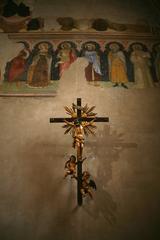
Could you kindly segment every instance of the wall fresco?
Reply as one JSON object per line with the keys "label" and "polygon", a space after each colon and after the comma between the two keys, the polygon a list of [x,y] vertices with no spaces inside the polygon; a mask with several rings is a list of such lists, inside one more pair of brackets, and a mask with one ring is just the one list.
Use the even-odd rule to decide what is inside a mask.
{"label": "wall fresco", "polygon": [[[52,93],[52,92],[56,93],[60,81],[63,75],[70,67],[74,62],[83,57],[87,61],[87,65],[84,67],[83,72],[85,77],[85,81],[96,86],[100,86],[106,89],[110,87],[118,87],[126,89],[130,89],[135,88],[139,89],[157,87],[160,85],[160,43],[158,42],[148,46],[144,42],[129,41],[125,42],[104,40],[90,41],[78,41],[68,40],[64,41],[44,40],[39,41],[19,41],[13,44],[21,45],[21,48],[15,56],[8,58],[4,65],[4,69],[1,69],[1,92],[29,93],[34,91],[39,92]],[[76,69],[72,69],[76,76]],[[66,81],[70,81],[68,78]]]}

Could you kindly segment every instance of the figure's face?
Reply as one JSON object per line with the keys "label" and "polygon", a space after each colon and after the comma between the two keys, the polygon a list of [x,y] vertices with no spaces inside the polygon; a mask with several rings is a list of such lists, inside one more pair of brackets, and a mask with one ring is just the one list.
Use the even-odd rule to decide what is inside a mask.
{"label": "figure's face", "polygon": [[70,158],[71,162],[74,162],[72,163],[76,162],[76,160],[75,156],[71,156]]}
{"label": "figure's face", "polygon": [[89,178],[90,175],[89,172],[85,171],[84,173],[83,171],[83,176],[87,178]]}
{"label": "figure's face", "polygon": [[114,43],[115,44],[111,44],[109,47],[112,52],[116,52],[119,51],[120,48],[118,44]]}
{"label": "figure's face", "polygon": [[61,44],[61,49],[71,49],[71,45],[68,43],[65,43]]}
{"label": "figure's face", "polygon": [[95,49],[95,45],[93,44],[86,44],[86,46],[85,46],[87,50],[92,51],[96,50]]}
{"label": "figure's face", "polygon": [[142,46],[140,44],[136,44],[132,46],[133,50],[139,50],[137,51],[143,50]]}
{"label": "figure's face", "polygon": [[38,46],[39,50],[43,52],[48,52],[49,46],[47,43],[40,43]]}

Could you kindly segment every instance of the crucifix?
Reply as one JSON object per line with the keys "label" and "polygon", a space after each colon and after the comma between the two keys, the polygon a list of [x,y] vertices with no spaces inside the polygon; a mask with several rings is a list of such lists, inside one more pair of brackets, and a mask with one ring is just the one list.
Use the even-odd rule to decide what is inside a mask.
{"label": "crucifix", "polygon": [[72,103],[72,108],[70,108],[66,106],[65,109],[67,113],[67,114],[71,116],[67,118],[50,118],[50,123],[65,123],[64,128],[66,128],[65,134],[70,133],[68,132],[72,133],[73,141],[73,146],[76,150],[77,154],[77,178],[76,176],[77,182],[77,202],[79,206],[81,206],[83,202],[82,191],[82,182],[83,174],[82,170],[83,156],[84,138],[84,135],[93,134],[94,134],[94,129],[96,128],[95,123],[96,122],[109,122],[109,118],[107,117],[98,117],[96,116],[97,114],[93,112],[95,106],[89,108],[87,104],[83,107],[82,106],[81,102],[81,98],[77,98],[77,104]]}

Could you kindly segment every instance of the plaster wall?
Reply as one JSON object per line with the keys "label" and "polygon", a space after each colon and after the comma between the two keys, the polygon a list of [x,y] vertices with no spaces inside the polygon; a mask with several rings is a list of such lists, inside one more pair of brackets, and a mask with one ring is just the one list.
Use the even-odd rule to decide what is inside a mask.
{"label": "plaster wall", "polygon": [[[159,213],[159,177],[160,169],[159,160],[160,152],[159,148],[160,130],[159,124],[160,120],[160,111],[159,104],[160,98],[159,89],[134,89],[130,90],[113,88],[105,90],[94,88],[88,91],[84,90],[79,91],[75,89],[71,92],[62,92],[54,98],[1,98],[0,105],[1,114],[0,123],[1,132],[0,137],[0,167],[1,171],[0,178],[0,235],[1,239],[32,239],[48,239],[72,239],[76,238],[85,240],[92,239],[153,239],[158,233]],[[99,116],[109,116],[110,124],[97,124],[96,137],[91,136],[86,139],[84,155],[88,157],[83,167],[91,173],[97,184],[98,189],[93,200],[85,199],[82,207],[78,209],[76,201],[76,182],[70,179],[64,180],[64,165],[70,154],[75,154],[70,135],[64,135],[64,131],[59,124],[55,125],[49,123],[49,117],[64,116],[64,105],[70,105],[78,97],[82,97],[83,104],[96,105],[96,110]],[[70,79],[66,79],[66,85]]]}
{"label": "plaster wall", "polygon": [[[60,91],[56,97],[48,98],[27,98],[6,97],[0,98],[0,224],[0,239],[7,240],[48,240],[52,239],[61,240],[75,239],[80,240],[99,239],[103,240],[146,239],[158,239],[159,229],[159,217],[160,185],[159,181],[160,169],[159,157],[160,153],[159,143],[160,135],[160,92],[159,88],[141,89],[132,89],[112,88],[108,89],[98,88],[75,88],[69,92],[67,87],[69,81],[76,76],[66,75],[65,81],[66,90]],[[78,208],[76,202],[76,181],[63,180],[64,172],[64,163],[75,150],[71,148],[72,142],[70,135],[64,136],[64,132],[60,125],[49,124],[49,117],[64,116],[64,105],[69,105],[78,97],[82,97],[84,104],[95,105],[98,115],[109,116],[110,120],[109,124],[98,124],[96,137],[87,137],[84,154],[88,158],[83,167],[90,171],[97,184],[98,189],[94,196],[94,200],[85,199],[83,207]],[[123,10],[127,11],[125,15],[127,21],[134,19],[128,12],[128,8],[133,9],[129,2],[124,9],[118,2],[112,1],[116,7],[114,15],[109,4],[107,10],[98,10],[97,15],[102,11],[103,17],[108,11],[112,17],[116,15],[115,20],[119,20],[119,9],[123,9],[121,13],[124,17]],[[89,0],[71,12],[75,16],[81,17],[81,13],[91,13],[88,9]],[[11,55],[15,56],[17,50],[8,45],[4,61]],[[72,6],[67,5],[69,9],[57,6],[54,0],[56,8],[67,16]],[[1,54],[4,50],[3,46],[9,43],[4,34],[1,43]],[[49,8],[44,9],[42,0],[38,12],[42,11],[47,15]],[[136,13],[138,8],[133,8]],[[96,13],[92,11],[93,17]]]}
{"label": "plaster wall", "polygon": [[135,0],[136,1],[130,0],[126,0],[122,1],[114,0],[110,1],[102,0],[97,1],[97,0],[76,1],[72,0],[71,1],[65,0],[57,0],[53,1],[49,0],[45,1],[39,0],[35,2],[33,14],[43,16],[47,19],[61,16],[65,17],[72,16],[70,17],[81,18],[107,18],[113,21],[124,22],[122,23],[136,22],[138,19],[153,18],[152,11],[149,7],[150,5],[148,1],[142,0],[141,1]]}

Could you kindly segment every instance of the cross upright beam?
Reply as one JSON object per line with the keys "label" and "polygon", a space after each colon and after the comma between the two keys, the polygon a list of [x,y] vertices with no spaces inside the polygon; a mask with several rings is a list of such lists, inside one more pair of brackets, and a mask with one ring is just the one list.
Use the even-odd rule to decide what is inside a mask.
{"label": "cross upright beam", "polygon": [[[77,149],[77,197],[78,205],[81,206],[83,202],[82,193],[81,194],[82,182],[82,148],[81,143],[79,149]],[[81,107],[81,98],[77,98],[77,117],[79,120],[82,116]]]}

